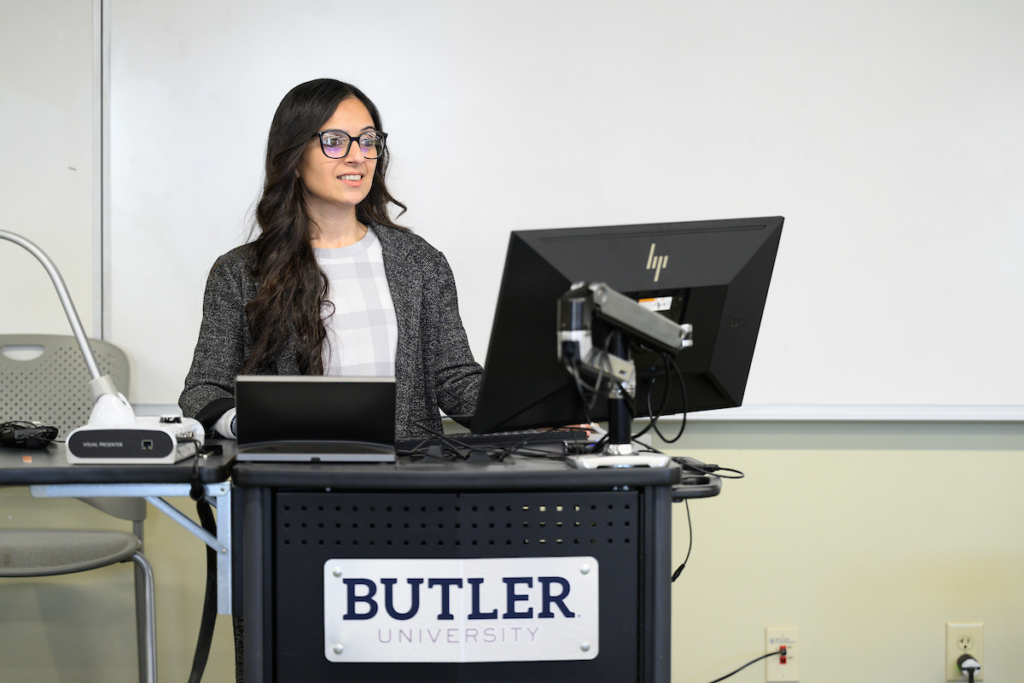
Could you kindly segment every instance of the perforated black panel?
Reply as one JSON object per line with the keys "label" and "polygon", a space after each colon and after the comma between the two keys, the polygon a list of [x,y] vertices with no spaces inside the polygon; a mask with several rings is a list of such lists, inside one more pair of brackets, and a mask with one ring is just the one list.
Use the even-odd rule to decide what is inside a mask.
{"label": "perforated black panel", "polygon": [[[290,545],[336,547],[346,557],[393,557],[395,548],[415,550],[417,556],[469,557],[484,549],[489,549],[485,556],[504,556],[509,548],[516,548],[514,556],[554,554],[589,554],[593,545],[636,544],[636,503],[631,495],[580,493],[505,493],[501,494],[403,494],[396,504],[394,495],[385,496],[392,501],[383,503],[381,494],[280,494],[276,530],[283,552]],[[567,553],[552,551],[551,546],[580,546]],[[535,546],[532,552],[519,552],[531,544]],[[435,547],[445,550],[434,553]]]}
{"label": "perforated black panel", "polygon": [[[634,490],[605,492],[447,493],[400,494],[374,493],[278,492],[274,505],[275,608],[275,680],[282,683],[338,680],[457,681],[497,683],[539,680],[555,682],[580,681],[618,683],[641,680],[640,549],[640,494]],[[341,664],[328,662],[323,653],[323,564],[331,558],[406,558],[539,557],[547,556],[593,556],[600,565],[600,654],[595,660],[572,662],[513,662],[470,664]]]}

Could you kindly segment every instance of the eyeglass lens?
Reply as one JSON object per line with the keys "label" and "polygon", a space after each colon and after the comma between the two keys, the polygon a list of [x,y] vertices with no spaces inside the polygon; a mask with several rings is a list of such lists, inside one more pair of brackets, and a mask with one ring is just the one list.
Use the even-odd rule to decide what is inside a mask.
{"label": "eyeglass lens", "polygon": [[[321,143],[323,151],[328,157],[337,159],[344,158],[349,153],[352,140],[344,133],[329,131],[321,133]],[[362,134],[358,139],[358,144],[363,156],[368,159],[376,159],[383,153],[385,141],[383,135],[375,131]]]}

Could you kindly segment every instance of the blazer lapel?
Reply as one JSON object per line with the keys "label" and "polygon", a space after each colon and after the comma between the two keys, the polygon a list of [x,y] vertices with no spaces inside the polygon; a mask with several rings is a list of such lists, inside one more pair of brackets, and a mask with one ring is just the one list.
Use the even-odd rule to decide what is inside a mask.
{"label": "blazer lapel", "polygon": [[381,245],[386,275],[396,314],[398,339],[395,366],[396,376],[407,376],[413,368],[417,351],[416,346],[420,337],[420,322],[418,312],[421,308],[422,274],[413,264],[407,262],[409,250],[407,241],[402,239],[401,232],[393,228],[374,226],[374,231]]}

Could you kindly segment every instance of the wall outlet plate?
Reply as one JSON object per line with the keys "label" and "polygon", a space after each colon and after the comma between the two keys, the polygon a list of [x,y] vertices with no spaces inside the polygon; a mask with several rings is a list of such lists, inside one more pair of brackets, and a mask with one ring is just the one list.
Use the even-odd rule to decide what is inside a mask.
{"label": "wall outlet plate", "polygon": [[781,656],[773,656],[766,659],[766,683],[793,683],[799,681],[799,672],[800,654],[798,644],[798,627],[767,627],[766,632],[766,653],[778,651],[781,646],[785,646],[787,650],[784,664]]}
{"label": "wall outlet plate", "polygon": [[965,653],[970,654],[976,659],[982,668],[974,677],[974,681],[982,681],[985,672],[984,661],[983,622],[946,622],[946,681],[965,681],[969,678],[961,673],[957,665],[958,658]]}

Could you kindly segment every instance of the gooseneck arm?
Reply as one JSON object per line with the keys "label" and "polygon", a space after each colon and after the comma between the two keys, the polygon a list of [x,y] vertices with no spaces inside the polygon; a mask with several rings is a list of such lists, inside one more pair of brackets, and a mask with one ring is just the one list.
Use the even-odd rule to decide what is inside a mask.
{"label": "gooseneck arm", "polygon": [[56,266],[43,250],[26,238],[11,232],[0,230],[0,238],[17,244],[25,249],[38,259],[52,280],[92,378],[89,385],[96,403],[89,424],[119,424],[135,421],[134,413],[127,401],[117,390],[109,375],[101,375],[95,356],[92,351],[80,319],[62,276]]}

